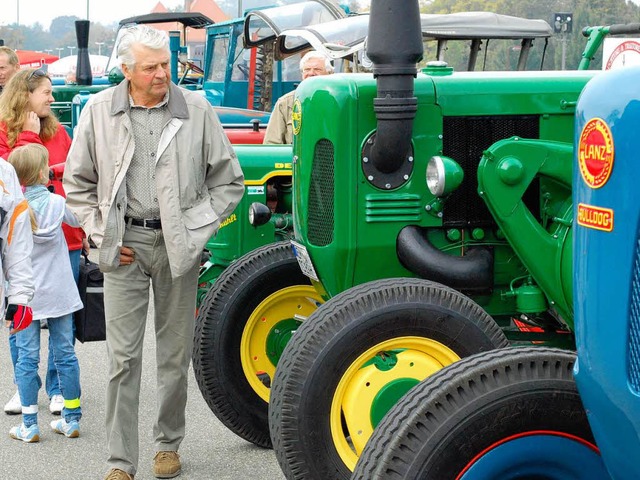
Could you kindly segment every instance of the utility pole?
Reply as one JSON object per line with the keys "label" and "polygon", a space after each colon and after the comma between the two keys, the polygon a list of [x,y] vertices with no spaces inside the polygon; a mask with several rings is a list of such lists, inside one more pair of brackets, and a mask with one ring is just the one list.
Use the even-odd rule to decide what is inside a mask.
{"label": "utility pole", "polygon": [[573,17],[571,13],[564,12],[554,13],[553,24],[554,33],[559,33],[562,46],[561,69],[566,70],[566,47],[568,39],[567,34],[572,32]]}

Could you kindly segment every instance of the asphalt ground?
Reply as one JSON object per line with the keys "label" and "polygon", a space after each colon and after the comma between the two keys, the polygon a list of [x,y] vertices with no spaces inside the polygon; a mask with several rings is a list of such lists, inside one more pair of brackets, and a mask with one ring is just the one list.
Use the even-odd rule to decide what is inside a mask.
{"label": "asphalt ground", "polygon": [[[82,343],[77,342],[76,349],[81,371],[82,405],[81,436],[76,439],[69,439],[52,431],[49,422],[60,417],[50,414],[44,386],[39,392],[39,409],[40,443],[28,444],[9,438],[9,428],[22,422],[20,416],[9,416],[0,411],[0,480],[101,480],[106,472],[106,439],[104,427],[105,417],[104,403],[107,381],[106,342]],[[199,390],[191,367],[188,398],[186,436],[179,450],[183,466],[181,475],[177,478],[183,480],[280,480],[284,478],[272,450],[260,448],[239,438],[220,423],[207,406]],[[140,407],[140,464],[135,480],[154,479],[152,472],[152,460],[154,453],[152,429],[155,407],[155,345],[152,320],[148,319],[144,347],[143,374]],[[0,331],[0,403],[1,407],[14,394],[13,373],[9,353],[7,328]],[[40,337],[42,341],[40,375],[43,380],[46,366],[48,334],[44,329]]]}

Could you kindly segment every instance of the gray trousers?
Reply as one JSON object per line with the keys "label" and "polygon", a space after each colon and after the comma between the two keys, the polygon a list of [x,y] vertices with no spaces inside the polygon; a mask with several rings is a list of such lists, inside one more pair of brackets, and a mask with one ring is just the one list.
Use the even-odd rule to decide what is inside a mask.
{"label": "gray trousers", "polygon": [[108,467],[120,469],[135,475],[139,460],[138,412],[140,396],[143,344],[150,294],[150,284],[153,289],[157,374],[157,398],[144,398],[143,406],[147,408],[157,403],[156,418],[153,429],[156,451],[177,451],[185,433],[185,412],[187,397],[188,369],[192,351],[198,270],[199,265],[195,265],[189,273],[176,279],[172,279],[162,231],[130,226],[126,228],[123,244],[135,251],[135,262],[104,274],[104,288],[106,327],[106,338],[109,366],[109,379],[106,402],[106,425],[109,454]]}

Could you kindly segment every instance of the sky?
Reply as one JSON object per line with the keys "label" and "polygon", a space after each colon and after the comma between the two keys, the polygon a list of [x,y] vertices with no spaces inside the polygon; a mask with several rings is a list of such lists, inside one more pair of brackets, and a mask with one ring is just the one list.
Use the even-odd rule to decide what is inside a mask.
{"label": "sky", "polygon": [[[18,22],[23,25],[31,25],[37,22],[41,23],[44,29],[48,30],[52,20],[59,16],[74,15],[82,19],[87,19],[87,7],[90,21],[105,24],[109,24],[131,16],[150,13],[159,0],[26,0],[0,0],[0,6],[2,13],[0,20],[0,25],[12,24]],[[163,5],[168,8],[173,8],[184,5],[184,0],[162,0]]]}

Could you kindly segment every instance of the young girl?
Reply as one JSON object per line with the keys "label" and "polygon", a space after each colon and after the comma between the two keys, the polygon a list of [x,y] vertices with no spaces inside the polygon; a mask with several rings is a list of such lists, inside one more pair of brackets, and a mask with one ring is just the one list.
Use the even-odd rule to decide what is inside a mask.
{"label": "young girl", "polygon": [[45,186],[48,181],[48,151],[44,146],[32,143],[13,150],[8,159],[15,169],[21,184],[26,187],[24,194],[30,209],[35,227],[33,231],[33,251],[31,257],[35,287],[35,292],[31,305],[34,321],[28,328],[16,334],[18,357],[15,373],[22,406],[23,424],[10,430],[11,437],[31,443],[39,440],[39,432],[37,424],[38,402],[38,393],[41,383],[38,372],[40,345],[40,320],[47,320],[54,362],[57,369],[64,401],[63,418],[51,422],[51,429],[70,438],[79,437],[79,421],[81,417],[79,367],[73,344],[73,327],[72,312],[83,308],[73,275],[65,241],[61,226],[63,222],[73,226],[79,226],[75,216],[67,209],[64,198],[50,192]]}
{"label": "young girl", "polygon": [[28,211],[14,168],[0,157],[0,306],[0,310],[5,312],[6,326],[10,328],[10,336],[29,326],[32,320],[32,313],[28,304],[33,297],[34,286],[31,262],[31,256],[33,244]]}

